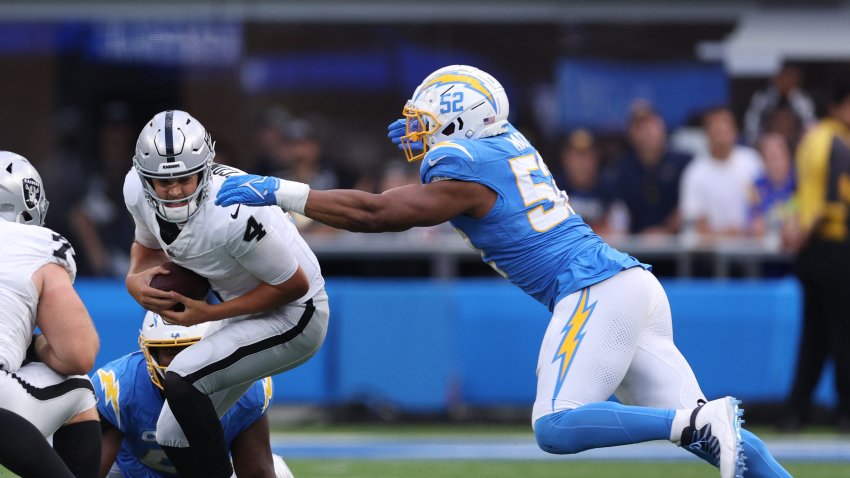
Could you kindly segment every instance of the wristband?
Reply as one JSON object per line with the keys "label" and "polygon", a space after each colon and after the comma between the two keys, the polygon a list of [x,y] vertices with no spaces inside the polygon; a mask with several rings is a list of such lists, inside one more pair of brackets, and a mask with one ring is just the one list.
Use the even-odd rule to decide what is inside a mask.
{"label": "wristband", "polygon": [[308,184],[281,179],[280,186],[275,193],[276,200],[279,207],[286,211],[293,212],[303,215],[310,188]]}

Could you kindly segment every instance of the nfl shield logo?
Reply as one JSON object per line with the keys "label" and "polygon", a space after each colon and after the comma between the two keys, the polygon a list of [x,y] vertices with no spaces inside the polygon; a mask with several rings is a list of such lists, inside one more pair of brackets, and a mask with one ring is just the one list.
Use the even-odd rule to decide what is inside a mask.
{"label": "nfl shield logo", "polygon": [[40,184],[37,180],[30,178],[25,178],[21,181],[23,182],[23,195],[26,206],[31,209],[37,206],[41,196],[41,188]]}

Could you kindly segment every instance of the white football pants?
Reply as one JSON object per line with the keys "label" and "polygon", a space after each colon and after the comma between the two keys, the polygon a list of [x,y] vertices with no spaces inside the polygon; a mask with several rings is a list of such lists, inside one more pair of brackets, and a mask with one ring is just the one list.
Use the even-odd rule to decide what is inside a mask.
{"label": "white football pants", "polygon": [[[224,327],[182,351],[176,356],[167,369],[189,379],[196,388],[210,397],[219,417],[223,416],[257,380],[297,367],[313,356],[320,348],[326,335],[329,315],[328,298],[323,289],[313,297],[311,304],[290,305],[285,307],[285,316],[297,324],[294,328],[280,316],[280,309],[276,309],[274,315],[259,315],[249,318],[232,321]],[[169,446],[186,447],[190,445],[166,401],[158,420],[156,436],[157,443]]]}
{"label": "white football pants", "polygon": [[536,400],[533,407],[532,424],[545,415],[576,408],[589,403],[608,400],[613,394],[622,404],[671,409],[693,408],[697,406],[697,399],[705,399],[691,368],[673,342],[670,305],[662,286],[651,272],[636,267],[621,272],[611,278],[567,296],[557,303],[542,343],[537,367],[538,383]]}
{"label": "white football pants", "polygon": [[[46,437],[51,435],[70,419],[96,405],[96,399],[91,381],[86,375],[63,376],[57,373],[44,363],[32,362],[24,365],[14,373],[0,369],[0,408],[16,413],[30,422]],[[15,431],[9,431],[13,439]]]}

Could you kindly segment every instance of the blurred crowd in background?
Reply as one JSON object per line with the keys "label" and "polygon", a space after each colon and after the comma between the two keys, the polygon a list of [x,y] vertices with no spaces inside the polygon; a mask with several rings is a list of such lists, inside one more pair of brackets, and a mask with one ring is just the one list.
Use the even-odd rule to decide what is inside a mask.
{"label": "blurred crowd in background", "polygon": [[[747,237],[762,240],[768,250],[793,250],[798,246],[795,235],[795,156],[802,134],[817,121],[812,97],[803,88],[800,68],[787,66],[751,98],[742,120],[736,118],[731,105],[718,105],[696,113],[691,122],[671,130],[650,100],[639,98],[632,100],[625,114],[625,129],[621,134],[599,133],[588,127],[574,127],[556,139],[544,156],[558,186],[568,193],[572,208],[602,236],[698,234],[702,238]],[[53,228],[75,239],[82,274],[121,277],[125,276],[133,228],[123,206],[122,189],[140,126],[129,104],[116,99],[102,107],[94,169],[81,156],[74,143],[81,120],[71,109],[61,121],[63,139],[53,159],[32,158],[43,170],[52,205],[49,220]],[[406,163],[401,153],[359,168],[345,162],[344,151],[330,149],[327,138],[335,133],[327,119],[314,115],[296,116],[282,104],[271,104],[261,109],[254,119],[253,134],[247,149],[220,140],[216,142],[216,161],[263,175],[273,175],[310,184],[313,189],[352,188],[379,193],[395,187],[419,183],[419,163]],[[333,234],[337,231],[299,216],[296,220],[304,234]],[[530,137],[536,137],[534,130],[521,123],[515,125]]]}
{"label": "blurred crowd in background", "polygon": [[[0,145],[25,156],[42,170],[51,206],[47,224],[75,243],[81,275],[124,277],[133,230],[122,202],[122,188],[139,130],[152,115],[164,109],[183,109],[202,121],[216,142],[216,161],[254,173],[275,175],[307,183],[314,189],[353,188],[374,192],[418,182],[418,164],[409,164],[386,138],[386,125],[399,117],[405,101],[425,74],[447,64],[471,64],[491,73],[504,84],[511,102],[510,121],[539,149],[558,185],[568,193],[573,209],[607,239],[675,236],[685,245],[732,238],[750,240],[768,253],[793,253],[800,245],[795,199],[795,162],[804,133],[828,114],[833,89],[850,76],[848,63],[837,58],[784,54],[780,40],[771,40],[772,51],[738,60],[724,57],[753,21],[767,16],[744,9],[715,13],[702,9],[676,9],[659,18],[639,8],[625,17],[616,5],[603,4],[596,14],[571,20],[576,10],[564,5],[561,17],[547,14],[554,6],[529,3],[522,18],[509,6],[489,5],[489,20],[450,22],[408,17],[405,2],[372,12],[383,15],[366,22],[355,9],[306,8],[301,19],[288,17],[285,3],[270,6],[266,16],[252,15],[246,3],[243,18],[213,15],[189,5],[178,23],[154,9],[144,15],[102,16],[97,9],[67,22],[52,22],[50,8],[41,9],[43,18],[0,18],[0,68],[17,74],[0,76]],[[304,236],[335,236],[341,233],[298,217]],[[417,232],[439,242],[449,226]],[[782,30],[781,21],[771,20],[768,35]],[[463,7],[473,13],[480,4],[471,1]]]}

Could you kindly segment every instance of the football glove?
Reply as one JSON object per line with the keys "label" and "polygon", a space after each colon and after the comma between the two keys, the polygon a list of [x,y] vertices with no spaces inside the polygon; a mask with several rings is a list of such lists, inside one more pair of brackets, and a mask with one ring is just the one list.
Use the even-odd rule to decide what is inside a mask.
{"label": "football glove", "polygon": [[[406,120],[402,118],[393,122],[388,125],[388,137],[399,149],[403,149],[401,138],[406,135]],[[416,142],[411,142],[410,145],[411,149],[415,151],[421,151],[423,148],[423,144],[421,140]]]}
{"label": "football glove", "polygon": [[258,206],[277,205],[277,199],[275,193],[280,186],[280,180],[275,177],[248,174],[228,177],[222,185],[217,194],[215,201],[215,205],[226,207],[235,204],[242,204],[250,206]]}

